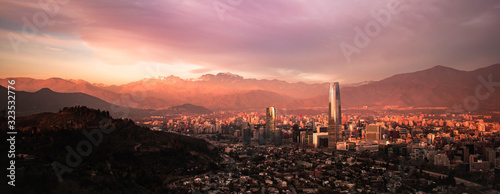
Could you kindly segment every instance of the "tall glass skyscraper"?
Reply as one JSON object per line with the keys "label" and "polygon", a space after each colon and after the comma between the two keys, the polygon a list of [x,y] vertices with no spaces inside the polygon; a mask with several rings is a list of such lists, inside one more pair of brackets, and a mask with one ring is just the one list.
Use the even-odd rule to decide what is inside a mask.
{"label": "tall glass skyscraper", "polygon": [[274,107],[269,107],[267,108],[266,109],[266,129],[268,132],[269,138],[270,141],[273,141],[273,137],[276,129],[276,108]]}
{"label": "tall glass skyscraper", "polygon": [[341,108],[339,83],[335,82],[332,84],[334,85],[330,84],[329,101],[329,110],[328,137],[328,148],[332,149],[336,149],[336,145],[339,140],[339,134],[341,122],[342,122],[341,117]]}

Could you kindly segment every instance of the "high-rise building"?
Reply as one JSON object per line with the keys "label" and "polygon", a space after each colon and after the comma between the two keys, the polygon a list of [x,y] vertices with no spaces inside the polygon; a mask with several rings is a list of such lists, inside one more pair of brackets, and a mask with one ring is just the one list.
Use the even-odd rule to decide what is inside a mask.
{"label": "high-rise building", "polygon": [[379,125],[373,124],[371,124],[366,127],[366,140],[381,140],[382,138],[383,132],[382,134],[381,127]]}
{"label": "high-rise building", "polygon": [[251,131],[250,127],[247,122],[244,122],[242,126],[243,134],[243,141],[244,145],[248,145],[250,144],[251,136]]}
{"label": "high-rise building", "polygon": [[276,129],[276,108],[274,107],[269,107],[267,108],[266,109],[266,127],[268,134],[270,142],[271,141],[273,141],[273,137]]}
{"label": "high-rise building", "polygon": [[300,139],[299,143],[303,144],[307,144],[307,131],[303,130],[301,131],[300,132]]}
{"label": "high-rise building", "polygon": [[297,143],[301,142],[299,141],[300,137],[300,133],[298,124],[294,124],[292,128],[292,136],[293,142]]}
{"label": "high-rise building", "polygon": [[339,82],[334,82],[332,86],[332,84],[330,84],[329,100],[329,109],[328,136],[328,148],[332,149],[336,149],[336,145],[338,141],[340,141],[339,137],[339,133],[341,121],[341,108]]}
{"label": "high-rise building", "polygon": [[282,132],[281,128],[277,128],[274,132],[274,143],[277,147],[278,146],[282,145]]}

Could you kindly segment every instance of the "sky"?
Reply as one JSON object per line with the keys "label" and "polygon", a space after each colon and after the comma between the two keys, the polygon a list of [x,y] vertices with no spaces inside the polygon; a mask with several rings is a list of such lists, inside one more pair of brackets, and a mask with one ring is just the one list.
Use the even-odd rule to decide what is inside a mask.
{"label": "sky", "polygon": [[474,1],[458,0],[454,1],[362,0],[315,0],[209,0],[203,1],[181,0],[81,0],[2,0],[0,8],[0,77],[30,77],[42,79],[57,77],[68,79],[82,79],[93,83],[122,84],[151,77],[175,75],[184,78],[195,78],[208,73],[230,72],[248,78],[285,80],[291,82],[319,83],[336,81],[350,83],[382,79],[396,74],[423,70],[438,65],[446,66],[461,70],[473,70],[500,62],[500,1]]}

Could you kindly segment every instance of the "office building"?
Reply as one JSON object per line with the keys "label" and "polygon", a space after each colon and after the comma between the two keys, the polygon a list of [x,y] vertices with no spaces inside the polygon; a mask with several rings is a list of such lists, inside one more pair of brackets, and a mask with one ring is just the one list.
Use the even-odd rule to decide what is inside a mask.
{"label": "office building", "polygon": [[266,109],[266,131],[270,141],[273,141],[273,137],[276,129],[276,108],[274,107],[269,107],[267,108]]}
{"label": "office building", "polygon": [[329,111],[328,115],[329,119],[328,124],[328,147],[331,149],[336,149],[337,145],[336,145],[339,140],[340,142],[339,133],[341,122],[341,110],[340,93],[339,84],[340,83],[336,82],[332,84],[330,84],[329,101]]}
{"label": "office building", "polygon": [[366,127],[366,140],[381,140],[383,134],[380,126],[375,124],[371,124]]}

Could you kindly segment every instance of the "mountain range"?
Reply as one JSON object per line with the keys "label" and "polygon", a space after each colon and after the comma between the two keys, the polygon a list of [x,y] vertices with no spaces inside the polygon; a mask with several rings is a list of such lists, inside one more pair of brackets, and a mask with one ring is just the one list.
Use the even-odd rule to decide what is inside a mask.
{"label": "mountain range", "polygon": [[[159,110],[149,109],[143,109],[120,106],[110,103],[93,96],[79,92],[73,93],[63,93],[55,92],[48,88],[43,88],[35,92],[15,91],[15,107],[16,115],[23,116],[45,112],[56,112],[65,107],[81,106],[85,106],[89,108],[107,110],[111,116],[120,118],[124,117],[131,118],[148,116],[153,115],[178,114],[211,114],[213,111],[200,106],[189,104],[185,104],[164,109]],[[7,99],[7,88],[0,86],[0,98]],[[7,109],[7,103],[0,105],[0,110]]]}
{"label": "mountain range", "polygon": [[[207,74],[195,79],[184,79],[174,76],[150,78],[121,85],[112,85],[94,84],[81,80],[67,80],[59,78],[41,79],[26,78],[20,77],[16,78],[16,90],[20,91],[35,92],[43,88],[49,88],[55,92],[66,93],[73,93],[77,92],[90,95],[119,106],[146,109],[167,110],[174,106],[188,103],[205,107],[212,110],[261,110],[269,106],[277,106],[278,108],[295,109],[326,108],[328,103],[328,83],[309,84],[300,82],[294,83],[279,80],[253,79],[246,79],[240,76],[229,73],[220,73],[216,75]],[[476,95],[476,88],[481,87],[480,93],[491,93],[488,98],[478,101],[478,108],[482,110],[500,110],[500,89],[487,90],[482,85],[480,77],[488,81],[490,75],[492,82],[500,82],[500,63],[471,71],[463,71],[443,66],[436,66],[432,68],[420,71],[400,74],[378,81],[371,81],[358,84],[341,84],[342,107],[383,106],[416,107],[451,107],[455,104],[463,104],[467,97]],[[7,86],[7,79],[0,79],[0,85]]]}
{"label": "mountain range", "polygon": [[[24,115],[28,115],[37,113],[42,112],[56,112],[60,109],[64,107],[81,105],[85,105],[91,108],[95,108],[96,109],[100,108],[111,109],[112,104],[100,99],[87,94],[81,93],[59,93],[55,92],[47,88],[43,88],[35,92],[15,91],[15,103],[16,112]],[[3,87],[0,87],[0,95],[2,98],[7,99],[7,88]],[[0,108],[6,108],[7,103],[6,105],[0,105]]]}

